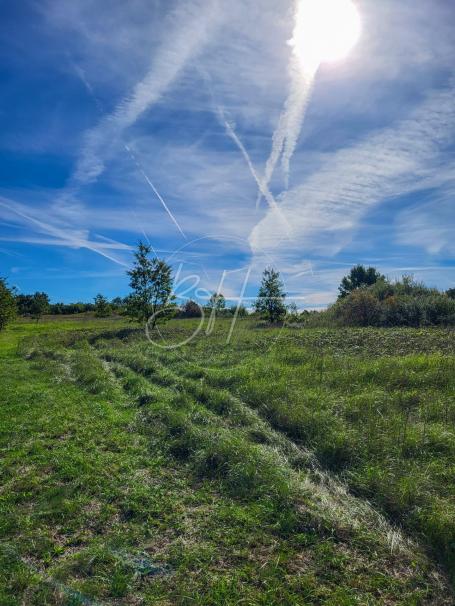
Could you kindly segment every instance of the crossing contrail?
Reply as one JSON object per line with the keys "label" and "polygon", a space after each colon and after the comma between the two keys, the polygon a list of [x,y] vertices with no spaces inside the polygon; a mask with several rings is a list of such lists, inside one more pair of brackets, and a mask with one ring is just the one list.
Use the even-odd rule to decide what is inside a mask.
{"label": "crossing contrail", "polygon": [[217,111],[220,119],[225,128],[228,135],[234,142],[237,146],[242,154],[249,169],[262,195],[266,200],[271,208],[275,211],[285,226],[288,237],[290,237],[290,227],[276,201],[273,195],[264,181],[258,174],[245,147],[232,126],[226,118],[222,109],[218,106]]}

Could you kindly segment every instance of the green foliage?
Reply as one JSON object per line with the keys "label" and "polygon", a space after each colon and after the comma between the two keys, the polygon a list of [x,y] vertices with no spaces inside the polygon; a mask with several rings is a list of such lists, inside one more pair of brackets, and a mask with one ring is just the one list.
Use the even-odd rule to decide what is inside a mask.
{"label": "green foliage", "polygon": [[4,329],[15,317],[17,313],[16,301],[13,290],[8,287],[6,280],[0,278],[0,330]]}
{"label": "green foliage", "polygon": [[295,302],[293,302],[287,306],[286,313],[286,321],[289,323],[298,323],[302,321],[303,319],[300,315],[297,306]]}
{"label": "green foliage", "polygon": [[279,273],[272,268],[266,268],[263,273],[261,284],[257,299],[254,305],[255,311],[261,315],[265,319],[271,323],[277,323],[284,319],[286,312],[285,298],[287,294],[283,291],[284,286]]}
{"label": "green foliage", "polygon": [[47,294],[43,292],[36,292],[33,296],[32,300],[31,311],[31,317],[38,321],[44,314],[49,312],[49,308],[50,304],[49,298]]}
{"label": "green foliage", "polygon": [[107,317],[110,315],[111,309],[110,305],[106,297],[101,294],[97,294],[94,300],[94,308],[96,317]]}
{"label": "green foliage", "polygon": [[343,325],[352,326],[379,326],[381,313],[379,301],[370,293],[366,290],[362,289],[357,289],[348,296],[342,298],[335,308],[336,312],[335,316]]}
{"label": "green foliage", "polygon": [[90,303],[85,303],[81,302],[73,303],[66,304],[62,302],[59,302],[54,304],[50,304],[49,313],[55,315],[69,315],[80,314],[93,311],[94,309],[94,304]]}
{"label": "green foliage", "polygon": [[310,321],[312,326],[382,326],[386,327],[403,326],[413,327],[430,326],[450,326],[455,325],[455,300],[433,288],[428,288],[423,284],[415,282],[411,276],[403,276],[402,280],[391,283],[384,279],[379,280],[371,286],[359,288],[341,298],[329,309]]}
{"label": "green foliage", "polygon": [[121,297],[116,297],[111,300],[110,305],[111,309],[119,313],[123,312],[125,308],[125,299]]}
{"label": "green foliage", "polygon": [[233,317],[236,313],[238,318],[244,318],[248,316],[248,312],[245,306],[241,304],[237,304],[239,305],[234,305],[229,308],[229,312]]}
{"label": "green foliage", "polygon": [[147,323],[152,330],[158,321],[163,322],[173,315],[175,310],[172,304],[174,298],[172,294],[173,281],[172,276],[172,268],[163,260],[156,258],[150,259],[151,247],[140,242],[135,253],[135,263],[133,269],[127,272],[130,277],[130,286],[134,292],[127,298],[126,315],[139,323]]}
{"label": "green foliage", "polygon": [[214,309],[217,311],[223,311],[226,307],[226,303],[224,295],[221,293],[213,293],[211,296],[207,306],[210,310]]}
{"label": "green foliage", "polygon": [[371,286],[380,280],[385,280],[385,277],[378,272],[375,268],[371,267],[366,268],[362,265],[358,265],[353,267],[348,275],[343,278],[339,287],[339,291],[340,293],[339,298],[344,298],[356,289],[367,286]]}
{"label": "green foliage", "polygon": [[23,316],[29,316],[38,321],[42,316],[50,311],[50,303],[48,295],[43,292],[37,292],[31,295],[23,295],[21,294],[17,296],[17,303],[19,314]]}
{"label": "green foliage", "polygon": [[198,318],[202,316],[202,310],[199,304],[192,300],[187,300],[183,306],[180,311],[180,317],[185,318]]}
{"label": "green foliage", "polygon": [[446,295],[451,299],[455,299],[455,288],[451,288],[446,291]]}

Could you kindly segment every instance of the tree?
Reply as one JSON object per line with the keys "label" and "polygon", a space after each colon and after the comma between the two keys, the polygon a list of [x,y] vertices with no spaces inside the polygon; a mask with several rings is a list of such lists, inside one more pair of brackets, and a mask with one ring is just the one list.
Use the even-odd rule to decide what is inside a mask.
{"label": "tree", "polygon": [[286,310],[285,299],[286,295],[283,290],[284,286],[279,273],[272,268],[266,268],[263,273],[262,280],[257,299],[254,305],[255,310],[271,323],[276,323],[283,319],[286,314]]}
{"label": "tree", "polygon": [[14,290],[9,288],[5,279],[0,278],[0,330],[4,329],[9,322],[14,319],[17,313],[16,300],[15,302]]}
{"label": "tree", "polygon": [[25,316],[30,314],[31,295],[18,294],[16,297],[16,301],[17,311],[20,316]]}
{"label": "tree", "polygon": [[234,316],[236,313],[238,318],[243,318],[247,316],[248,316],[248,312],[245,306],[241,304],[239,305],[235,305],[231,306],[229,310],[230,314]]}
{"label": "tree", "polygon": [[116,297],[111,300],[110,304],[111,308],[120,312],[125,306],[125,300],[121,297]]}
{"label": "tree", "polygon": [[451,288],[446,291],[446,295],[451,299],[455,299],[455,288]]}
{"label": "tree", "polygon": [[109,316],[111,309],[108,301],[106,297],[101,294],[97,294],[94,300],[95,310],[95,317],[105,317]]}
{"label": "tree", "polygon": [[150,329],[154,328],[158,320],[163,321],[169,318],[174,309],[171,304],[175,298],[172,294],[173,281],[172,276],[172,268],[163,260],[156,258],[150,259],[151,247],[139,241],[138,249],[135,253],[135,262],[133,268],[127,272],[130,277],[130,286],[134,291],[127,297],[126,315],[139,323],[150,322]]}
{"label": "tree", "polygon": [[355,290],[362,287],[370,286],[381,280],[385,281],[385,276],[379,273],[376,268],[370,267],[366,268],[362,265],[358,265],[353,267],[348,275],[343,278],[339,287],[339,293],[340,291],[339,299],[343,298]]}
{"label": "tree", "polygon": [[286,314],[286,318],[288,322],[298,322],[300,318],[300,315],[297,306],[295,302],[291,302],[287,307]]}
{"label": "tree", "polygon": [[222,311],[226,308],[226,303],[224,295],[221,293],[213,293],[209,299],[208,308],[213,310],[214,309],[218,311]]}
{"label": "tree", "polygon": [[202,316],[202,310],[199,304],[192,300],[187,300],[182,308],[180,313],[181,317],[186,318],[194,318],[198,317],[198,318]]}
{"label": "tree", "polygon": [[30,313],[31,317],[39,321],[42,315],[48,312],[50,308],[50,303],[49,298],[47,294],[43,292],[36,292],[31,296],[30,309]]}

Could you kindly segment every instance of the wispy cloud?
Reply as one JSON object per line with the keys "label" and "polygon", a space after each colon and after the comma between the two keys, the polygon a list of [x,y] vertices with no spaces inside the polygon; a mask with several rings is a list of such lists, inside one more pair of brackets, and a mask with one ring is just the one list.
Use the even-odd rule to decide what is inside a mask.
{"label": "wispy cloud", "polygon": [[280,209],[268,187],[264,180],[259,176],[245,147],[236,133],[234,129],[234,125],[227,120],[221,107],[217,107],[217,113],[221,123],[225,128],[228,135],[236,145],[240,151],[253,178],[262,196],[264,197],[275,214],[276,218],[282,225],[288,238],[290,238],[290,227]]}
{"label": "wispy cloud", "polygon": [[102,118],[98,125],[87,133],[85,143],[71,180],[73,185],[88,183],[97,179],[104,169],[106,159],[115,149],[124,131],[131,126],[148,110],[159,101],[183,70],[190,59],[194,58],[214,31],[221,18],[222,8],[217,0],[202,0],[190,3],[180,2],[173,16],[174,28],[168,32],[162,46],[155,51],[148,73],[134,87],[133,91],[123,99],[111,113]]}
{"label": "wispy cloud", "polygon": [[124,147],[130,156],[137,167],[140,173],[153,192],[160,202],[166,212],[184,239],[187,239],[187,237],[174,215],[171,211],[169,207],[149,177],[146,173],[142,165],[128,145],[125,144]]}
{"label": "wispy cloud", "polygon": [[37,218],[29,208],[12,200],[0,196],[0,207],[3,211],[1,214],[12,219],[16,219],[19,224],[34,229],[32,230],[51,237],[49,238],[38,238],[31,236],[15,238],[15,242],[21,240],[24,242],[57,246],[63,246],[73,248],[85,248],[100,255],[121,266],[128,266],[127,262],[111,253],[112,250],[118,250],[129,251],[130,247],[119,242],[114,241],[106,242],[101,242],[91,239],[88,229],[75,229],[64,222],[54,223]]}
{"label": "wispy cloud", "polygon": [[455,253],[455,242],[454,238],[455,228],[455,183],[452,187],[445,191],[432,196],[430,202],[420,204],[399,213],[395,224],[396,238],[399,243],[418,248],[424,248],[432,255],[446,254],[452,257]]}
{"label": "wispy cloud", "polygon": [[[435,181],[435,168],[442,162],[445,148],[453,136],[455,127],[455,106],[453,102],[454,88],[432,93],[409,118],[392,127],[384,129],[355,145],[327,155],[321,169],[311,176],[300,186],[283,194],[280,206],[288,221],[292,221],[295,237],[295,246],[304,251],[332,255],[339,251],[350,239],[359,221],[372,206],[382,201],[423,189]],[[252,231],[250,241],[253,250],[278,250],[277,225],[269,213]]]}
{"label": "wispy cloud", "polygon": [[[346,260],[391,267],[398,252],[411,255],[392,267],[432,267],[454,250],[450,235],[453,162],[453,89],[438,92],[453,71],[455,13],[447,0],[430,3],[426,0],[356,0],[364,25],[364,36],[347,61],[318,71],[309,105],[309,88],[298,63],[290,75],[293,54],[287,42],[293,36],[295,2],[270,0],[134,0],[131,4],[106,0],[44,0],[17,13],[26,32],[19,45],[7,25],[0,33],[16,60],[5,88],[5,127],[0,134],[0,147],[10,155],[3,166],[5,179],[0,208],[2,246],[37,259],[86,268],[89,249],[98,257],[94,262],[109,259],[119,273],[130,260],[129,245],[148,236],[160,256],[179,248],[184,237],[214,236],[220,256],[213,271],[213,249],[206,250],[204,265],[214,289],[224,264],[233,268],[246,261],[254,263],[251,278],[257,282],[264,266],[273,263],[283,272],[292,294],[310,297],[314,306],[333,300]],[[282,186],[280,158],[286,170],[292,154],[291,190],[278,196]],[[216,104],[224,109],[218,120],[201,73],[207,74]],[[238,236],[244,244],[226,247],[225,236]],[[140,169],[125,152],[125,143],[136,154]],[[196,264],[188,248],[178,258]],[[255,209],[258,191],[269,203]],[[275,130],[274,153],[265,169]],[[308,258],[314,263],[314,276],[307,272]]]}

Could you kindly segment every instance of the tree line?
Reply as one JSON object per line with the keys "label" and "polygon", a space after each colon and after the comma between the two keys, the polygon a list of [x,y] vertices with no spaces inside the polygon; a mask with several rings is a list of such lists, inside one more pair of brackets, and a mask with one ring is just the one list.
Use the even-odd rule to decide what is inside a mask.
{"label": "tree line", "polygon": [[141,324],[148,323],[150,329],[172,317],[185,318],[196,318],[215,311],[217,315],[242,317],[253,314],[271,324],[280,324],[286,319],[291,323],[313,326],[402,326],[455,325],[455,288],[451,288],[444,293],[416,282],[409,276],[403,276],[402,280],[391,282],[375,268],[356,264],[340,283],[338,300],[326,310],[319,312],[299,311],[295,303],[287,304],[284,285],[279,272],[270,266],[264,270],[257,297],[250,312],[242,304],[227,307],[224,295],[215,291],[204,305],[189,299],[182,305],[178,306],[173,290],[172,267],[163,260],[153,256],[150,245],[139,242],[134,258],[133,267],[127,272],[131,291],[125,298],[117,297],[109,301],[102,293],[95,296],[93,303],[51,303],[47,293],[19,294],[9,287],[5,279],[0,278],[0,330],[18,315],[38,320],[45,314],[62,315],[91,312],[97,317],[107,317],[114,314],[122,315]]}

